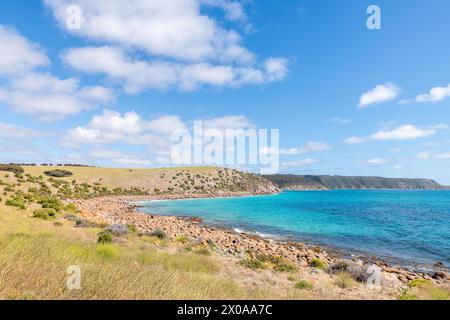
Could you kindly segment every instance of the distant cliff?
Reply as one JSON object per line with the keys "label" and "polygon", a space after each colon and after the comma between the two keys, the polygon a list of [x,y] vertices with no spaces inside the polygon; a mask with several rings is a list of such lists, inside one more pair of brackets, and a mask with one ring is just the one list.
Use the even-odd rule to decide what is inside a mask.
{"label": "distant cliff", "polygon": [[330,176],[326,175],[322,176],[306,175],[283,175],[268,175],[264,177],[273,183],[278,187],[282,189],[299,190],[324,190],[347,189],[400,189],[423,190],[434,190],[447,189],[448,187],[443,186],[433,180],[425,179],[413,179],[393,178],[371,177]]}

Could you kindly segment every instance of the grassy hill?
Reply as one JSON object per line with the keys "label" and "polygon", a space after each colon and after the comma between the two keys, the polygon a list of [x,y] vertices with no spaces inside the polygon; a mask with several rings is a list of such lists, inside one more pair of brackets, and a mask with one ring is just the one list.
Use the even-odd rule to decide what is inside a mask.
{"label": "grassy hill", "polygon": [[194,167],[176,168],[142,169],[101,168],[91,167],[67,167],[27,166],[24,173],[36,176],[43,176],[45,171],[58,170],[67,170],[73,173],[73,176],[59,178],[60,181],[64,181],[70,184],[74,179],[79,184],[87,184],[92,187],[101,186],[106,188],[111,191],[115,189],[129,190],[133,189],[142,194],[199,194],[220,195],[224,193],[246,193],[250,194],[269,193],[276,191],[271,182],[259,176],[252,174],[224,168],[212,167]]}
{"label": "grassy hill", "polygon": [[447,188],[432,180],[424,179],[385,178],[379,177],[362,177],[340,176],[333,176],[325,175],[321,176],[307,175],[269,175],[271,176],[263,176],[281,189],[304,190],[323,190],[346,189],[405,189],[426,190],[445,189]]}

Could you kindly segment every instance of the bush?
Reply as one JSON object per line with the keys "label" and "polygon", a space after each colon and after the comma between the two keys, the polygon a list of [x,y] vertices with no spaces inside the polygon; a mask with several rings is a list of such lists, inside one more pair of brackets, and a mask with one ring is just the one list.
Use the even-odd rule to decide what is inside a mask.
{"label": "bush", "polygon": [[168,238],[167,234],[162,230],[161,229],[157,229],[155,230],[148,235],[154,237],[155,237],[161,240],[164,240]]}
{"label": "bush", "polygon": [[256,256],[256,260],[257,259],[264,263],[268,263],[272,266],[275,271],[282,272],[292,272],[296,271],[296,267],[291,263],[280,256],[276,256],[265,254],[260,254]]}
{"label": "bush", "polygon": [[329,274],[336,274],[342,272],[346,272],[348,269],[350,265],[349,263],[343,261],[339,261],[329,266],[327,270]]}
{"label": "bush", "polygon": [[112,235],[108,232],[106,231],[102,231],[104,232],[99,233],[98,241],[97,242],[101,244],[107,244],[112,243],[113,237],[112,239]]}
{"label": "bush", "polygon": [[313,289],[313,285],[307,281],[305,280],[300,280],[295,284],[295,288],[297,289],[306,290],[311,290]]}
{"label": "bush", "polygon": [[355,286],[355,282],[353,278],[347,273],[346,272],[342,272],[338,274],[335,280],[335,284],[341,288],[350,288],[354,286]]}
{"label": "bush", "polygon": [[54,225],[58,227],[64,226],[63,225],[63,223],[59,221],[55,222],[54,221]]}
{"label": "bush", "polygon": [[11,199],[6,200],[5,204],[8,206],[12,206],[18,208],[22,210],[24,210],[27,208],[24,199],[20,197],[16,197]]}
{"label": "bush", "polygon": [[33,212],[33,217],[45,220],[52,220],[56,218],[56,214],[57,214],[55,210],[51,208],[46,208],[44,209],[38,209]]}
{"label": "bush", "polygon": [[38,202],[44,209],[49,208],[53,209],[58,212],[62,210],[64,206],[63,205],[59,199],[55,197],[47,197],[40,199]]}
{"label": "bush", "polygon": [[416,287],[421,288],[433,285],[433,282],[431,280],[423,279],[417,279],[410,281],[408,284],[409,287]]}
{"label": "bush", "polygon": [[249,258],[246,259],[241,261],[240,264],[245,267],[255,270],[256,269],[266,269],[266,265],[262,262],[254,258],[249,257]]}
{"label": "bush", "polygon": [[70,203],[66,205],[65,210],[65,211],[73,213],[77,213],[78,211],[78,210],[75,204],[71,203]]}
{"label": "bush", "polygon": [[56,170],[45,171],[44,174],[48,176],[60,178],[63,177],[68,177],[73,176],[73,173],[70,171],[58,169],[54,169]]}
{"label": "bush", "polygon": [[310,261],[309,261],[308,265],[311,267],[322,270],[326,268],[326,264],[319,259],[315,258]]}
{"label": "bush", "polygon": [[418,300],[418,298],[415,294],[411,293],[407,290],[405,290],[396,298],[399,300]]}
{"label": "bush", "polygon": [[17,165],[12,165],[0,164],[0,171],[13,172],[11,173],[18,174],[22,174],[24,173],[24,169],[21,166]]}
{"label": "bush", "polygon": [[186,236],[178,236],[173,240],[178,243],[185,244],[189,242],[189,238]]}
{"label": "bush", "polygon": [[106,231],[111,234],[115,236],[121,236],[126,235],[129,233],[129,229],[128,226],[121,224],[113,224],[115,225],[110,225],[106,227]]}

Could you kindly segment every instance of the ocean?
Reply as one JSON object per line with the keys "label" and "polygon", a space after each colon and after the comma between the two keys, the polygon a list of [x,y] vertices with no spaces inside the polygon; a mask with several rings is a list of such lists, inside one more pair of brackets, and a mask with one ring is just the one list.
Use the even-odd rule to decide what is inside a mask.
{"label": "ocean", "polygon": [[199,217],[207,224],[232,228],[239,232],[255,233],[267,238],[298,241],[313,245],[320,245],[332,250],[336,250],[350,256],[354,255],[375,256],[388,262],[417,269],[428,270],[435,262],[441,262],[450,267],[450,190],[429,191],[403,190],[388,191],[374,190],[338,190],[336,191],[290,191],[275,195],[232,198],[221,198],[163,201],[150,201],[141,203],[143,212],[154,214]]}

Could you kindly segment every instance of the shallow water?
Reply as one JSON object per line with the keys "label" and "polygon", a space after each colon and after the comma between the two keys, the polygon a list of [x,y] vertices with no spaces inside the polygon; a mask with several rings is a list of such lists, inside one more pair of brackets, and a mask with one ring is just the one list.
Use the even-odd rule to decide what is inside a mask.
{"label": "shallow water", "polygon": [[438,191],[406,191],[341,190],[331,191],[286,192],[276,195],[235,198],[226,198],[143,202],[143,212],[156,214],[201,217],[206,223],[223,225],[238,230],[258,233],[264,236],[301,241],[313,244],[322,245],[352,253],[376,256],[391,262],[413,267],[430,265],[438,261],[443,262],[448,268],[450,264],[450,190]]}

